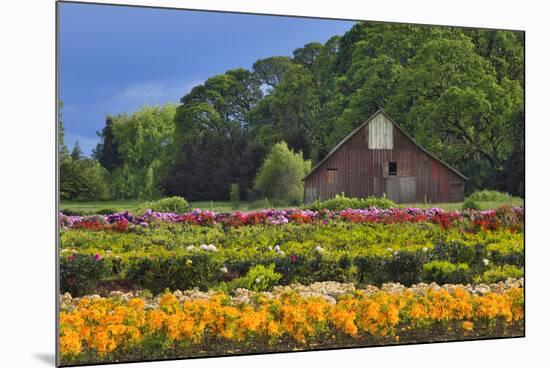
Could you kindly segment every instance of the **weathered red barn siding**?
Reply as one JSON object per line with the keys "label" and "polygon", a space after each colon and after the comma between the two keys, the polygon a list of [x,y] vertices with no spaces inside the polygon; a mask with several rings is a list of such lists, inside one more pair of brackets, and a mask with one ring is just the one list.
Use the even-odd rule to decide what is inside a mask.
{"label": "weathered red barn siding", "polygon": [[[370,195],[381,196],[391,184],[385,184],[393,180],[393,185],[403,185],[406,202],[455,202],[464,200],[464,178],[444,164],[427,153],[406,135],[393,123],[393,149],[369,149],[368,142],[368,123],[363,126],[317,167],[310,174],[305,180],[305,201],[310,202],[316,199],[325,200],[333,197],[337,194],[343,193],[350,197],[365,197]],[[388,175],[385,171],[389,162],[397,162],[397,175]],[[416,187],[414,195],[412,188]],[[404,200],[397,199],[398,203]]]}

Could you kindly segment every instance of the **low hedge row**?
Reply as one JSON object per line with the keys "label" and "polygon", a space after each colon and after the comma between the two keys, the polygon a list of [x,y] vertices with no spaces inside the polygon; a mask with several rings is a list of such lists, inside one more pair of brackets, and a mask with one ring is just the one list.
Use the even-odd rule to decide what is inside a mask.
{"label": "low hedge row", "polygon": [[61,290],[70,292],[74,295],[82,295],[100,291],[105,284],[113,281],[121,285],[129,284],[134,288],[145,288],[157,293],[167,288],[184,290],[196,287],[205,290],[246,275],[253,266],[274,264],[274,271],[282,275],[279,284],[286,285],[296,282],[307,284],[317,281],[332,281],[379,285],[388,282],[399,282],[406,285],[420,282],[453,283],[495,282],[504,280],[509,277],[519,278],[524,274],[520,265],[500,264],[486,258],[487,266],[484,262],[456,263],[447,259],[437,259],[433,252],[414,251],[402,252],[390,257],[370,256],[366,255],[353,257],[344,254],[328,256],[322,255],[294,255],[288,256],[272,255],[254,259],[226,258],[217,255],[201,254],[160,254],[143,257],[104,257],[98,260],[95,255],[79,254],[61,258]]}
{"label": "low hedge row", "polygon": [[306,283],[329,280],[344,282],[379,284],[392,281],[408,285],[422,281],[444,283],[460,283],[503,280],[509,277],[518,277],[523,266],[523,234],[500,230],[469,233],[454,229],[445,230],[434,224],[365,224],[340,223],[327,226],[287,224],[283,226],[260,226],[235,228],[199,227],[183,224],[164,224],[158,227],[137,229],[132,232],[116,232],[77,230],[64,231],[61,235],[61,289],[79,295],[98,291],[107,283],[127,284],[134,288],[146,288],[159,293],[166,288],[182,290],[197,287],[204,289],[245,276],[252,266],[275,264],[275,272],[282,274],[281,285],[295,282]]}

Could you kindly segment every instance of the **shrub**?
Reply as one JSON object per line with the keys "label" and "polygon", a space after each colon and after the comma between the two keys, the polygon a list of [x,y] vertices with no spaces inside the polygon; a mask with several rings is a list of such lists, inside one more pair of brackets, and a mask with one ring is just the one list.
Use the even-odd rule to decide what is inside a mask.
{"label": "shrub", "polygon": [[523,270],[513,265],[507,265],[497,266],[486,271],[481,275],[474,277],[474,282],[479,283],[483,282],[488,284],[497,282],[511,278],[517,279],[524,276]]}
{"label": "shrub", "polygon": [[216,259],[205,254],[179,255],[174,255],[165,253],[153,256],[132,258],[128,260],[126,277],[133,285],[151,290],[154,293],[159,293],[168,288],[172,290],[185,290],[197,287],[201,289],[206,290],[220,274],[221,263]]}
{"label": "shrub", "polygon": [[342,194],[341,195],[337,195],[333,198],[325,201],[315,201],[310,204],[305,206],[306,209],[318,211],[325,209],[333,211],[338,211],[348,209],[364,209],[373,207],[380,208],[389,208],[396,207],[396,204],[385,196],[379,197],[370,196],[366,198],[349,198]]}
{"label": "shrub", "polygon": [[275,264],[271,263],[267,267],[261,264],[250,268],[244,277],[238,278],[230,282],[227,286],[228,290],[234,290],[238,288],[245,288],[254,291],[266,291],[270,289],[278,283],[282,276],[282,274],[275,272]]}
{"label": "shrub", "polygon": [[480,210],[481,208],[480,204],[475,201],[474,199],[468,198],[463,202],[462,209],[465,210]]}
{"label": "shrub", "polygon": [[471,194],[468,198],[474,201],[485,202],[505,202],[513,198],[507,193],[500,192],[492,190],[480,190],[482,191],[477,191]]}
{"label": "shrub", "polygon": [[94,214],[90,211],[77,208],[62,208],[61,211],[64,215],[71,216],[88,216]]}
{"label": "shrub", "polygon": [[424,279],[427,281],[433,281],[442,284],[448,283],[453,284],[467,283],[469,279],[469,269],[468,264],[464,263],[455,264],[447,261],[433,261],[423,265],[424,275]]}
{"label": "shrub", "polygon": [[60,288],[62,293],[68,292],[75,296],[84,295],[98,290],[100,283],[108,276],[112,274],[112,264],[108,259],[104,258],[98,254],[93,255],[81,254],[73,254],[69,256],[60,258]]}
{"label": "shrub", "polygon": [[109,207],[111,208],[102,208],[95,211],[96,214],[107,215],[120,212],[123,211],[121,208]]}
{"label": "shrub", "polygon": [[150,209],[156,212],[161,212],[184,213],[190,211],[190,204],[182,197],[174,196],[165,198],[155,201],[149,201],[139,204],[136,210],[139,213],[143,213],[145,210]]}

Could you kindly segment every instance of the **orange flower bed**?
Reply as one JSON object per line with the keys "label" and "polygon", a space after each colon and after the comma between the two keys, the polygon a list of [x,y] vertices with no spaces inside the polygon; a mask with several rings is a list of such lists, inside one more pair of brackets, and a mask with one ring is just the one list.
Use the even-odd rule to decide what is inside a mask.
{"label": "orange flower bed", "polygon": [[[268,294],[256,293],[249,303],[237,303],[227,294],[219,293],[205,299],[178,300],[174,293],[166,293],[154,301],[134,297],[128,301],[118,298],[83,297],[61,311],[60,318],[60,338],[61,356],[64,361],[73,362],[82,354],[93,355],[98,359],[117,360],[110,356],[124,357],[124,352],[138,351],[150,344],[169,350],[175,347],[199,345],[208,350],[208,341],[225,342],[245,347],[258,342],[269,345],[283,341],[290,341],[298,347],[331,337],[358,339],[368,336],[381,337],[393,336],[398,342],[400,330],[424,330],[447,324],[460,327],[464,336],[479,327],[487,328],[497,322],[504,326],[522,320],[524,316],[524,296],[522,288],[513,288],[500,292],[490,292],[483,295],[474,295],[458,287],[451,291],[432,288],[423,293],[414,292],[409,289],[399,292],[380,291],[373,294],[358,291],[340,296],[335,304],[322,297],[303,297],[294,292],[286,292],[274,297]],[[215,350],[219,350],[219,346],[211,346]]]}

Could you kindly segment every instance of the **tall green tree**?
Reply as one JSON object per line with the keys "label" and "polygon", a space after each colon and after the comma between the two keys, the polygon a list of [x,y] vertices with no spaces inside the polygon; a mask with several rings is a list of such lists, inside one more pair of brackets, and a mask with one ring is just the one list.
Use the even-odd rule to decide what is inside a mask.
{"label": "tall green tree", "polygon": [[118,151],[118,147],[113,130],[113,117],[107,116],[104,128],[99,132],[97,134],[100,140],[93,152],[92,156],[99,161],[104,168],[111,172],[122,165],[123,161],[121,156]]}
{"label": "tall green tree", "polygon": [[75,143],[71,152],[71,159],[74,161],[81,160],[83,157],[83,153],[78,140]]}
{"label": "tall green tree", "polygon": [[262,98],[261,83],[252,72],[242,69],[236,69],[210,78],[203,84],[194,88],[182,98],[175,117],[175,140],[177,148],[174,161],[163,186],[167,194],[180,195],[192,200],[201,199],[227,199],[229,195],[228,183],[235,182],[244,191],[251,188],[254,172],[260,164],[264,154],[263,147],[255,143],[251,134],[248,116]]}
{"label": "tall green tree", "polygon": [[101,166],[97,160],[85,158],[83,159],[73,160],[69,159],[62,162],[60,166],[60,180],[59,184],[60,190],[60,199],[65,200],[94,201],[108,199],[108,190],[106,182],[107,178],[107,171]]}
{"label": "tall green tree", "polygon": [[274,56],[256,61],[253,65],[253,69],[254,75],[262,85],[267,85],[271,90],[276,87],[282,81],[284,76],[287,71],[294,63],[289,57],[281,56]]}
{"label": "tall green tree", "polygon": [[176,106],[172,104],[167,104],[161,107],[157,106],[152,107],[144,106],[138,111],[130,115],[125,114],[113,116],[111,127],[115,145],[122,164],[114,169],[111,173],[110,187],[115,198],[133,198],[148,199],[157,197],[162,194],[162,184],[166,176],[168,168],[174,156],[174,118],[176,111]]}
{"label": "tall green tree", "polygon": [[289,68],[275,90],[261,101],[256,109],[250,113],[250,120],[260,141],[269,147],[279,141],[284,140],[291,149],[303,151],[305,156],[309,158],[313,146],[312,133],[315,129],[320,105],[318,91],[311,72],[306,68],[300,65],[295,65]]}
{"label": "tall green tree", "polygon": [[59,103],[59,115],[58,120],[59,124],[58,131],[58,142],[59,162],[61,163],[67,161],[70,157],[68,148],[65,142],[65,128],[64,128],[62,115],[63,103],[61,100]]}

